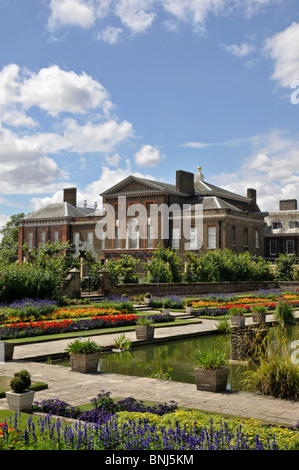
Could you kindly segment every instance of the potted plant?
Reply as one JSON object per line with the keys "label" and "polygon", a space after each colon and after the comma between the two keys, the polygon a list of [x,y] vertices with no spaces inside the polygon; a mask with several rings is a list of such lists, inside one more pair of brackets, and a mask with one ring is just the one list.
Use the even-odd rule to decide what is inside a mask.
{"label": "potted plant", "polygon": [[184,303],[186,313],[192,313],[193,309],[192,301],[190,300],[185,300]]}
{"label": "potted plant", "polygon": [[230,310],[230,318],[231,326],[234,327],[244,328],[245,326],[245,309],[240,307],[232,307]]}
{"label": "potted plant", "polygon": [[266,319],[266,314],[267,310],[265,306],[261,305],[257,305],[252,307],[252,318],[254,323],[265,323]]}
{"label": "potted plant", "polygon": [[166,315],[170,314],[170,301],[169,299],[165,299],[163,302],[163,304],[162,313]]}
{"label": "potted plant", "polygon": [[144,304],[146,305],[150,305],[152,298],[151,294],[150,293],[146,293],[144,296]]}
{"label": "potted plant", "polygon": [[31,385],[31,378],[30,373],[26,370],[21,370],[14,374],[14,378],[11,379],[10,384],[11,390],[6,392],[6,396],[8,404],[10,410],[27,412],[31,410],[35,392],[34,390],[28,390]]}
{"label": "potted plant", "polygon": [[94,341],[90,339],[83,340],[80,338],[67,345],[66,352],[70,353],[71,365],[71,370],[77,372],[88,373],[97,372],[100,353],[102,349],[101,346]]}
{"label": "potted plant", "polygon": [[137,339],[148,340],[153,338],[154,336],[154,329],[153,320],[146,317],[140,317],[137,322],[135,329]]}
{"label": "potted plant", "polygon": [[132,344],[132,340],[129,338],[124,335],[126,334],[122,334],[114,339],[114,348],[111,350],[114,352],[120,352],[129,350]]}
{"label": "potted plant", "polygon": [[207,352],[198,350],[195,354],[194,360],[195,362],[195,372],[196,384],[197,390],[201,390],[213,392],[217,392],[226,390],[228,374],[228,360],[227,356],[223,353],[219,351],[215,351]]}

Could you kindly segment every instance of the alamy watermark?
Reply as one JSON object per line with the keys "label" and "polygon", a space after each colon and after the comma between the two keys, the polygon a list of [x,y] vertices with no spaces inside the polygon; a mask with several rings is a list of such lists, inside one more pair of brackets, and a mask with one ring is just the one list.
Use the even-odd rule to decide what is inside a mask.
{"label": "alamy watermark", "polygon": [[203,244],[203,208],[202,204],[184,204],[182,207],[176,203],[169,205],[165,203],[159,204],[152,203],[147,207],[141,203],[137,203],[127,204],[126,196],[119,196],[117,204],[104,204],[100,214],[104,216],[96,223],[95,233],[98,239],[103,240],[107,239],[114,240],[145,240],[150,237],[151,240],[166,239],[179,240],[183,238],[185,240],[184,249],[200,249]]}
{"label": "alamy watermark", "polygon": [[295,89],[291,94],[290,100],[292,104],[297,105],[299,102],[299,80],[295,80],[291,82],[291,88],[294,89]]}
{"label": "alamy watermark", "polygon": [[290,346],[290,347],[293,351],[294,348],[294,350],[291,354],[291,362],[294,364],[299,364],[299,340],[295,340],[294,342],[293,340]]}

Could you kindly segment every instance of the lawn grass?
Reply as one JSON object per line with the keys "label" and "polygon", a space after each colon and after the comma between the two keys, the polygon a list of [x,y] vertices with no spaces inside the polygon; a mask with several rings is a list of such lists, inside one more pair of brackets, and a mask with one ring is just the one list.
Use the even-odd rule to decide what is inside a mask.
{"label": "lawn grass", "polygon": [[[10,382],[13,377],[5,376],[0,376],[0,398],[5,398],[5,392],[11,390],[10,386]],[[47,383],[42,382],[32,381],[30,388],[30,390],[35,390],[35,391],[47,389],[48,387]]]}

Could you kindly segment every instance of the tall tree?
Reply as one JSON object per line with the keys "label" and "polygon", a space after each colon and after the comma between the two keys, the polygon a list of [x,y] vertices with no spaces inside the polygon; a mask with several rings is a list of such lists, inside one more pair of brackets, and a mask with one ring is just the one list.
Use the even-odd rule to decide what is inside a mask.
{"label": "tall tree", "polygon": [[1,238],[0,245],[0,261],[1,265],[9,265],[17,262],[18,258],[18,220],[25,217],[25,213],[17,213],[19,214],[12,215],[10,219],[6,224],[0,231]]}

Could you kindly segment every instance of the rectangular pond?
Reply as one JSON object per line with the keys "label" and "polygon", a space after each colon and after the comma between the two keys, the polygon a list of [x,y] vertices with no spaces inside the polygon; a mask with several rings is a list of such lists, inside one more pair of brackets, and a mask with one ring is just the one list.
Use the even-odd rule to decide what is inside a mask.
{"label": "rectangular pond", "polygon": [[[143,377],[150,377],[160,372],[165,373],[169,372],[171,380],[175,381],[195,384],[194,367],[194,356],[196,350],[209,351],[220,351],[226,353],[229,358],[230,354],[230,334],[213,334],[195,338],[176,340],[133,347],[129,351],[119,352],[103,352],[100,357],[98,369],[100,373],[109,373]],[[242,390],[242,374],[245,370],[245,366],[233,364],[229,366],[229,376],[227,389],[232,390]],[[289,344],[296,338],[298,339],[298,325],[287,327],[288,340]],[[61,360],[52,362],[61,365],[70,366],[69,360]],[[274,332],[274,328],[270,328],[268,332],[270,339]]]}

